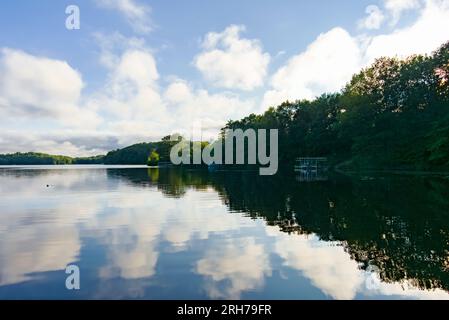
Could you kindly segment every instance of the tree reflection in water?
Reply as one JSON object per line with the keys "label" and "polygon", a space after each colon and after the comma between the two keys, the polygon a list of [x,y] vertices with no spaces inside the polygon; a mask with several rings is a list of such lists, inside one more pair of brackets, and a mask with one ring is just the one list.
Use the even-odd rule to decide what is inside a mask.
{"label": "tree reflection in water", "polygon": [[150,169],[146,172],[142,170],[109,170],[108,175],[117,175],[134,184],[155,186],[167,196],[178,198],[184,196],[188,189],[203,190],[213,188],[218,192],[222,200],[232,212],[244,213],[252,218],[263,218],[268,225],[277,226],[285,233],[314,234],[324,241],[337,241],[341,243],[348,254],[365,270],[377,270],[381,280],[387,283],[404,282],[411,286],[423,289],[449,289],[449,181],[444,178],[393,176],[348,177],[339,175],[333,176],[326,182],[301,183],[294,177],[285,176],[263,177],[249,173],[222,172],[212,173],[197,171],[162,169]]}

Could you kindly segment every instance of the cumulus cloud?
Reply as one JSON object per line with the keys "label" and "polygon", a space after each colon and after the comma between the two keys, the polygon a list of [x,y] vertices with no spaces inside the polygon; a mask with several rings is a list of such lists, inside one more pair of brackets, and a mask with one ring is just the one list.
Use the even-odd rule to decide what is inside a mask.
{"label": "cumulus cloud", "polygon": [[113,63],[103,63],[108,69],[107,82],[103,88],[95,92],[86,99],[88,107],[105,116],[109,120],[102,130],[114,134],[121,133],[118,137],[119,145],[123,146],[138,141],[147,141],[156,139],[168,134],[176,132],[188,135],[192,132],[192,127],[202,125],[204,139],[215,137],[228,119],[242,117],[252,110],[256,104],[253,99],[242,99],[238,95],[227,92],[211,93],[207,90],[193,85],[187,81],[173,76],[162,80],[157,66],[157,62],[151,50],[146,46],[145,41],[139,38],[127,38],[117,33],[112,35],[94,34],[101,47],[100,57],[101,61],[108,61]]}
{"label": "cumulus cloud", "polygon": [[[157,81],[159,79],[159,75],[154,57],[151,53],[141,50],[127,50],[121,57],[119,62],[111,73],[109,82],[107,84],[104,92],[106,101],[104,105],[108,112],[115,113],[121,119],[134,118],[139,116],[141,119],[149,116],[150,111],[153,116],[164,116],[164,106],[160,98]],[[159,121],[164,121],[164,118],[160,118]]]}
{"label": "cumulus cloud", "polygon": [[118,53],[131,49],[140,49],[145,48],[145,39],[138,37],[127,37],[118,32],[116,32],[107,35],[103,33],[99,32],[95,32],[92,36],[96,43],[100,47],[99,57],[99,61],[101,65],[109,69],[113,69],[120,61],[120,56]]}
{"label": "cumulus cloud", "polygon": [[19,117],[56,119],[67,126],[73,126],[94,127],[100,121],[96,114],[79,106],[82,89],[84,85],[80,74],[66,62],[58,60],[34,56],[18,50],[3,48],[0,52],[0,110],[6,115],[12,118]]}
{"label": "cumulus cloud", "polygon": [[412,25],[396,30],[389,34],[380,35],[372,38],[369,45],[366,50],[366,61],[371,62],[376,58],[383,56],[392,56],[396,55],[403,57],[413,54],[428,54],[435,50],[445,42],[449,40],[449,35],[447,30],[449,30],[449,1],[432,0],[428,0],[425,7],[422,9],[418,18]]}
{"label": "cumulus cloud", "polygon": [[255,108],[256,104],[255,100],[251,99],[241,99],[238,95],[231,93],[218,93],[212,94],[206,90],[202,89],[195,89],[187,82],[180,79],[173,81],[167,88],[164,94],[164,99],[170,106],[170,110],[177,116],[178,126],[178,133],[184,130],[190,131],[192,125],[198,124],[204,129],[203,133],[210,138],[215,137],[219,129],[222,128],[225,122],[230,119],[237,119],[247,115]]}
{"label": "cumulus cloud", "polygon": [[[427,0],[425,6],[421,8],[418,18],[411,25],[400,28],[388,33],[372,36],[352,36],[345,30],[341,28],[335,28],[321,35],[303,52],[289,59],[286,64],[275,72],[270,81],[270,89],[265,93],[262,108],[279,104],[286,100],[310,99],[327,92],[339,91],[351,79],[352,75],[382,56],[393,56],[404,57],[414,54],[429,54],[448,40],[449,20],[449,0]],[[396,8],[401,8],[400,4],[396,4]]]}
{"label": "cumulus cloud", "polygon": [[254,89],[263,85],[270,59],[270,54],[264,52],[258,40],[253,40],[241,38],[240,34],[245,30],[244,26],[231,25],[220,33],[211,32],[207,34],[202,44],[203,50],[195,59],[194,64],[207,80],[216,86],[231,89],[237,89],[249,91]]}
{"label": "cumulus cloud", "polygon": [[366,8],[366,11],[367,17],[359,21],[359,27],[362,28],[371,30],[374,29],[379,29],[384,21],[385,17],[382,11],[378,6],[374,5],[371,5]]}
{"label": "cumulus cloud", "polygon": [[136,32],[145,34],[152,31],[152,23],[150,18],[151,8],[134,0],[96,0],[99,6],[109,9],[115,10],[122,14],[126,18],[128,22]]}
{"label": "cumulus cloud", "polygon": [[243,116],[254,107],[255,102],[251,100],[242,100],[236,95],[226,92],[213,94],[203,89],[196,89],[185,80],[173,78],[164,89],[161,85],[156,63],[152,54],[142,49],[132,49],[124,52],[118,60],[117,65],[110,71],[109,80],[105,87],[94,95],[89,101],[90,108],[95,109],[106,115],[110,120],[107,125],[108,132],[126,132],[126,136],[120,137],[122,143],[132,143],[136,141],[145,140],[175,132],[189,134],[193,126],[200,122],[204,129],[205,136],[215,136],[228,118]]}
{"label": "cumulus cloud", "polygon": [[359,69],[361,62],[361,52],[358,42],[348,32],[341,28],[335,28],[328,32],[320,35],[303,53],[293,57],[272,76],[270,84],[272,88],[265,95],[263,105],[266,107],[279,104],[286,99],[297,99],[299,98],[310,99],[320,93],[329,92],[333,92],[339,90],[343,84],[351,78],[352,74]]}
{"label": "cumulus cloud", "polygon": [[[46,130],[43,132],[31,129],[15,130],[3,130],[0,134],[0,153],[13,153],[21,151],[41,152],[51,154],[58,154],[76,156],[92,156],[101,154],[114,149],[119,145],[120,141],[116,134],[112,134],[91,130],[86,131],[61,129],[55,130]],[[33,126],[29,122],[28,126]]]}
{"label": "cumulus cloud", "polygon": [[389,13],[391,16],[391,20],[390,25],[394,26],[395,25],[397,24],[403,13],[404,12],[410,10],[419,8],[421,5],[421,1],[419,0],[384,0],[384,4],[386,9]]}
{"label": "cumulus cloud", "polygon": [[0,90],[3,99],[17,106],[13,111],[17,112],[36,113],[42,115],[58,115],[64,112],[64,107],[69,106],[73,106],[79,99],[83,83],[80,74],[69,66],[66,62],[44,58],[39,58],[17,50],[6,49],[2,49],[1,54]]}

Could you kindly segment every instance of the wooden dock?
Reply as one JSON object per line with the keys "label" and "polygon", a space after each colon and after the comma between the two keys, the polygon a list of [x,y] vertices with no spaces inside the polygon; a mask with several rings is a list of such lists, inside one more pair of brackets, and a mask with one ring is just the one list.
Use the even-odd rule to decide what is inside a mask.
{"label": "wooden dock", "polygon": [[328,162],[327,158],[323,157],[300,157],[302,158],[297,158],[295,163],[294,170],[298,174],[297,179],[300,183],[301,182],[328,181],[327,173],[328,167]]}
{"label": "wooden dock", "polygon": [[295,169],[295,172],[318,172],[316,171],[327,169],[327,158],[323,157],[305,157],[303,158],[297,158],[296,161],[294,169]]}

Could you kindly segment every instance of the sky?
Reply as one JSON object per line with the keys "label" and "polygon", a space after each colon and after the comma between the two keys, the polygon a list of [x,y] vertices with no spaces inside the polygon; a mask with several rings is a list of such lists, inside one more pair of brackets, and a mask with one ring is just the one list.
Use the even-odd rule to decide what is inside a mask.
{"label": "sky", "polygon": [[[188,134],[201,132],[203,138],[212,139],[229,119],[237,120],[252,113],[260,113],[287,100],[311,99],[324,93],[337,92],[350,80],[352,75],[382,56],[405,57],[412,54],[429,54],[449,39],[449,0],[229,0],[225,1],[197,0],[40,0],[17,0],[0,3],[0,153],[35,151],[76,156],[96,155],[135,143],[153,141],[172,133]],[[68,29],[66,8],[74,4],[79,10],[79,29]]]}

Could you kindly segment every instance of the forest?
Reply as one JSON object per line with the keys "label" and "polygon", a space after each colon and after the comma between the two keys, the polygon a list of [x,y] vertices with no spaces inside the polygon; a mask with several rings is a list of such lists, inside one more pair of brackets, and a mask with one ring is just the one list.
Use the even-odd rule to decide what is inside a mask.
{"label": "forest", "polygon": [[145,165],[153,160],[152,165],[157,165],[159,161],[169,162],[170,149],[175,144],[169,140],[169,137],[165,137],[160,142],[140,143],[121,149],[114,150],[109,152],[105,155],[101,155],[90,157],[72,157],[31,152],[25,153],[4,154],[0,156],[0,165],[47,165],[100,164],[112,165],[116,164],[129,165]]}

